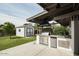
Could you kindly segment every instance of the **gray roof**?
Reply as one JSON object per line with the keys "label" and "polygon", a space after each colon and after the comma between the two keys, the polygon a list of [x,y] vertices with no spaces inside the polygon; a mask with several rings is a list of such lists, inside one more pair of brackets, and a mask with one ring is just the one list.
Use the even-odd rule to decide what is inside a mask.
{"label": "gray roof", "polygon": [[17,26],[19,27],[15,27],[18,28],[23,28],[25,26]]}
{"label": "gray roof", "polygon": [[33,26],[30,24],[26,24],[28,23],[25,24],[21,26],[15,27],[18,28],[23,28],[27,26],[25,25],[28,25]]}

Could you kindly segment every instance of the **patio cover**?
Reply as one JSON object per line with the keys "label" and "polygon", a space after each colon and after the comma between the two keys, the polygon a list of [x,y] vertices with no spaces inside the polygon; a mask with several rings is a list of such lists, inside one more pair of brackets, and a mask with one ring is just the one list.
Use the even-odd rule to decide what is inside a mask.
{"label": "patio cover", "polygon": [[70,18],[75,15],[78,15],[79,13],[79,4],[77,3],[38,3],[40,6],[44,8],[44,11],[27,19],[28,21],[40,24],[48,24],[49,21],[54,20],[61,24],[61,25],[68,26],[70,22]]}

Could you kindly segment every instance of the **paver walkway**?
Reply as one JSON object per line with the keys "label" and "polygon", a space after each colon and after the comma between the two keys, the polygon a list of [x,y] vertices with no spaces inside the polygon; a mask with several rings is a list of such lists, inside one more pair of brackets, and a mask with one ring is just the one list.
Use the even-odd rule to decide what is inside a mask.
{"label": "paver walkway", "polygon": [[48,48],[47,46],[43,45],[40,44],[40,45],[35,44],[35,42],[31,42],[29,43],[28,43],[21,45],[11,48],[4,50],[0,51],[0,56],[72,56],[72,52],[70,51],[60,49],[54,48]]}

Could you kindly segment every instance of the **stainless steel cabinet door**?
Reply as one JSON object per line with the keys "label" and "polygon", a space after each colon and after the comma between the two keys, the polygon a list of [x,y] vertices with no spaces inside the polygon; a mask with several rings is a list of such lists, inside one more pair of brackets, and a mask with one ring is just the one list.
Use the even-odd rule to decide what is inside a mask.
{"label": "stainless steel cabinet door", "polygon": [[51,47],[56,48],[57,48],[57,38],[55,37],[51,37]]}

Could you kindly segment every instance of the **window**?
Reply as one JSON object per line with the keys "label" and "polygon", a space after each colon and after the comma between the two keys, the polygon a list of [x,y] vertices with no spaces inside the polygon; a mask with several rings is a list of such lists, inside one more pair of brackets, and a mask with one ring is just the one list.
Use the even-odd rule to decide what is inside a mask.
{"label": "window", "polygon": [[17,30],[20,32],[21,32],[21,29]]}
{"label": "window", "polygon": [[27,35],[30,36],[34,33],[32,33],[33,31],[33,29],[31,28],[27,28]]}

